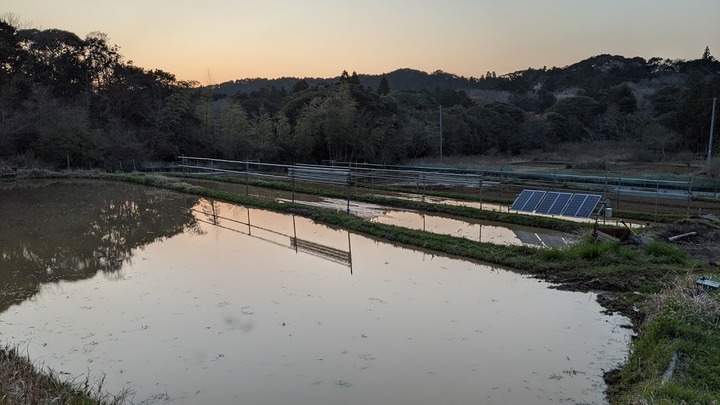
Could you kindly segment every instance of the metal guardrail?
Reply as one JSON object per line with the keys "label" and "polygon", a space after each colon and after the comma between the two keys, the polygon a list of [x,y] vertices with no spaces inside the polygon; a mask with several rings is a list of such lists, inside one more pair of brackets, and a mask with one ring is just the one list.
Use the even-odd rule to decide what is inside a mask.
{"label": "metal guardrail", "polygon": [[473,175],[480,176],[489,181],[500,181],[507,182],[511,181],[524,182],[530,181],[551,184],[574,184],[591,187],[615,188],[619,187],[629,190],[635,188],[647,189],[674,190],[686,194],[691,191],[692,181],[683,181],[640,178],[631,178],[611,175],[601,176],[567,174],[563,173],[545,173],[517,172],[509,170],[481,169],[474,170],[450,168],[401,166],[358,163],[336,162],[331,162],[331,166],[351,167],[353,173],[390,172],[404,172],[431,173],[435,176],[440,175],[452,178],[452,176]]}
{"label": "metal guardrail", "polygon": [[[307,164],[287,165],[272,164],[249,161],[238,161],[181,156],[177,165],[178,168],[196,171],[245,175],[247,179],[254,178],[266,178],[289,181],[293,180],[327,184],[390,185],[423,187],[428,186],[444,186],[479,187],[494,185],[520,185],[530,184],[554,188],[562,186],[585,190],[594,190],[619,196],[624,195],[668,199],[688,199],[701,190],[693,188],[693,181],[680,181],[612,176],[599,176],[556,173],[537,173],[482,169],[478,170],[426,167],[413,167],[337,162],[330,162],[330,165],[311,165]],[[710,190],[710,195],[717,198],[717,190]]]}
{"label": "metal guardrail", "polygon": [[332,168],[318,167],[312,166],[296,165],[288,168],[288,176],[294,181],[303,181],[317,183],[340,185],[348,185],[350,182],[350,169]]}

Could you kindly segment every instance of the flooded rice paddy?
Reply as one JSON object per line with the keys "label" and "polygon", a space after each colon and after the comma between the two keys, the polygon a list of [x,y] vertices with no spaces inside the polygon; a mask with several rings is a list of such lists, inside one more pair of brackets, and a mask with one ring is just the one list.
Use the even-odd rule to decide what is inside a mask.
{"label": "flooded rice paddy", "polygon": [[432,215],[409,211],[389,210],[373,219],[376,222],[395,225],[413,229],[417,229],[442,234],[466,238],[474,241],[506,245],[521,245],[551,247],[565,247],[575,239],[572,235],[560,232],[523,226],[495,223],[488,221],[464,219],[458,219],[444,216]]}
{"label": "flooded rice paddy", "polygon": [[[375,222],[394,225],[436,233],[466,238],[474,241],[507,245],[522,245],[546,247],[564,247],[576,240],[574,235],[545,229],[479,220],[454,218],[450,216],[426,213],[409,210],[394,209],[375,204],[347,200],[297,194],[295,200],[299,203],[341,211],[349,210],[353,214]],[[283,194],[276,191],[229,183],[193,179],[188,181],[193,184],[218,190],[243,194],[248,193],[258,197],[273,198],[279,201],[291,202],[292,200]],[[480,203],[475,203],[429,197],[425,197],[424,201],[440,204],[471,206],[480,209],[484,206]],[[500,205],[485,204],[484,209],[500,211]],[[420,200],[420,196],[403,194],[402,198],[415,199]]]}
{"label": "flooded rice paddy", "polygon": [[113,393],[129,387],[136,403],[262,403],[326,404],[349,403],[604,403],[603,373],[625,360],[629,338],[625,317],[603,315],[593,293],[561,292],[542,282],[503,269],[401,247],[313,223],[307,219],[205,200],[128,184],[82,181],[43,181],[0,185],[0,312],[0,342],[18,344],[38,363],[70,376],[90,375],[92,381],[105,377],[105,388]]}

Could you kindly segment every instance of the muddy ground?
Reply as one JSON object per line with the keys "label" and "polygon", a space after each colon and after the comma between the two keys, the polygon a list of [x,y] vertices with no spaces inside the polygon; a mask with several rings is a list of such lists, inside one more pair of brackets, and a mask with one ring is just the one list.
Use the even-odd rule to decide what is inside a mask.
{"label": "muddy ground", "polygon": [[704,218],[697,218],[697,222],[678,223],[656,228],[648,233],[660,240],[668,241],[668,238],[691,233],[695,233],[670,242],[671,243],[680,247],[695,257],[707,262],[713,267],[717,267],[720,260],[720,227],[715,216],[708,216]]}

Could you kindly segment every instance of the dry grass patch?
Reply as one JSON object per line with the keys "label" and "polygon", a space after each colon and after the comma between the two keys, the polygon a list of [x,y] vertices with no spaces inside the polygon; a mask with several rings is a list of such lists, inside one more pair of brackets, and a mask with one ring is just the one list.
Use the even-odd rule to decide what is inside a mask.
{"label": "dry grass patch", "polygon": [[79,382],[74,379],[61,377],[51,370],[43,370],[32,364],[28,357],[20,353],[16,347],[0,348],[0,404],[57,404],[86,405],[95,404],[112,405],[129,403],[128,392],[123,392],[117,395],[108,394],[103,392],[103,381],[99,382],[95,388],[91,385],[88,377],[83,381]]}

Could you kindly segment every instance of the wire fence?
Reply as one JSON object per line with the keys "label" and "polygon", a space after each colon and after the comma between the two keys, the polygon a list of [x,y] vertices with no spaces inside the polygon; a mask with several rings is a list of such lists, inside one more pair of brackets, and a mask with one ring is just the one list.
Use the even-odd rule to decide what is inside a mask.
{"label": "wire fence", "polygon": [[[243,175],[255,179],[272,179],[290,181],[294,178],[308,182],[329,183],[338,182],[337,177],[348,173],[349,181],[354,185],[369,186],[411,186],[422,188],[431,186],[444,187],[467,187],[472,188],[533,185],[548,189],[571,189],[601,192],[609,195],[647,197],[666,199],[686,199],[696,196],[719,198],[720,182],[708,185],[705,181],[702,186],[694,185],[693,175],[684,181],[614,176],[609,173],[604,176],[580,175],[575,174],[519,172],[504,170],[469,170],[445,168],[379,165],[342,162],[330,162],[324,165],[310,165],[306,164],[290,165],[272,164],[253,161],[240,161],[181,156],[175,165],[177,169],[187,172],[211,174],[228,174]],[[302,179],[298,179],[297,173],[305,173]]]}

